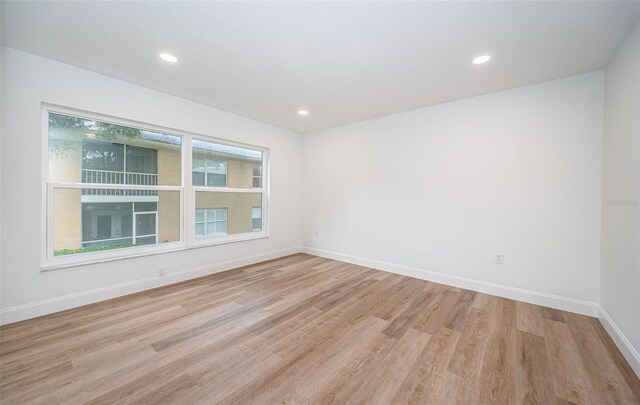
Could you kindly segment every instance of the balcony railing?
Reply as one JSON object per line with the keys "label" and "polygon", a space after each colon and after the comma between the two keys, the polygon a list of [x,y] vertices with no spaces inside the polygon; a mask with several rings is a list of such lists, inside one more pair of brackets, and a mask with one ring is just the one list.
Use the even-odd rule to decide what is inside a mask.
{"label": "balcony railing", "polygon": [[[96,184],[125,184],[130,185],[153,186],[158,184],[158,174],[140,173],[113,171],[82,169],[82,182]],[[124,190],[102,189],[83,189],[82,195],[115,196],[157,196],[157,191],[153,190]]]}

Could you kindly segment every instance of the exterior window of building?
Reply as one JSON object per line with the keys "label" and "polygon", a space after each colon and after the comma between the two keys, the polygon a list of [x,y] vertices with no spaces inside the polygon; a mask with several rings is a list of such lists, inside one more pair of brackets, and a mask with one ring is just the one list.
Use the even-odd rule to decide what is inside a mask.
{"label": "exterior window of building", "polygon": [[253,167],[253,188],[261,188],[262,186],[262,167],[263,166],[259,165]]}
{"label": "exterior window of building", "polygon": [[254,232],[263,230],[262,229],[262,208],[260,207],[253,207],[252,210],[252,224],[253,230]]}
{"label": "exterior window of building", "polygon": [[194,186],[221,187],[227,187],[227,162],[222,160],[218,160],[202,158],[193,157],[193,166],[192,177]]}
{"label": "exterior window of building", "polygon": [[[82,182],[87,183],[144,185],[158,185],[158,150],[153,148],[134,146],[124,144],[84,139],[82,143]],[[98,193],[110,193],[107,195],[157,195],[157,192],[148,190],[95,190],[85,189],[84,194],[89,195],[98,195]]]}
{"label": "exterior window of building", "polygon": [[[221,243],[268,236],[266,227],[265,160],[267,150],[258,147],[234,146],[223,141],[212,141],[185,133],[177,135],[116,119],[91,117],[68,109],[43,107],[47,122],[46,139],[48,149],[45,203],[43,207],[46,221],[41,230],[45,238],[43,268],[56,268],[195,246]],[[182,174],[182,167],[191,167],[191,173]],[[183,151],[183,144],[192,146]]]}
{"label": "exterior window of building", "polygon": [[130,245],[144,245],[157,243],[157,202],[133,202],[127,203],[82,203],[82,247],[88,248],[95,247],[108,247],[119,244]]}
{"label": "exterior window of building", "polygon": [[227,208],[216,208],[212,209],[196,209],[196,215],[195,228],[196,238],[202,238],[208,236],[214,236],[227,235]]}
{"label": "exterior window of building", "polygon": [[125,154],[124,151],[125,145],[104,141],[99,141],[88,139],[82,139],[82,167],[84,176],[88,176],[84,171],[114,172],[119,173],[125,172],[124,158]]}

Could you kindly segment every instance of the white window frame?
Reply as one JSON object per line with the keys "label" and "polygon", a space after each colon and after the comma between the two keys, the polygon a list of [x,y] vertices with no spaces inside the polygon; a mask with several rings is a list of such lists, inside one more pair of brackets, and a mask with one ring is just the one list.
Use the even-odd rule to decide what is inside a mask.
{"label": "white window frame", "polygon": [[[151,124],[48,103],[42,103],[42,148],[41,152],[42,172],[42,205],[41,214],[43,219],[41,227],[41,271],[48,271],[92,264],[140,257],[171,252],[270,237],[268,208],[270,199],[269,176],[269,148],[209,136]],[[65,115],[162,133],[181,137],[181,160],[182,180],[179,186],[145,186],[121,184],[80,183],[66,182],[49,182],[49,133],[48,113],[57,113]],[[53,241],[53,197],[55,189],[104,189],[127,190],[174,191],[179,193],[180,241],[102,251],[59,256],[54,256]],[[192,185],[192,139],[254,150],[262,153],[262,188],[239,189],[224,187],[197,187]],[[263,228],[261,232],[252,232],[195,239],[195,197],[197,191],[220,192],[236,192],[261,193]],[[156,226],[156,236],[159,230]]]}
{"label": "white window frame", "polygon": [[[199,192],[218,193],[247,193],[252,194],[261,193],[261,202],[262,206],[268,205],[269,197],[268,185],[264,181],[261,188],[238,188],[205,186],[192,186],[191,203],[193,207],[191,211],[195,217],[196,194]],[[263,228],[262,232],[254,232],[250,231],[245,233],[231,234],[224,236],[214,236],[195,238],[195,229],[192,229],[189,235],[192,239],[193,244],[199,246],[211,244],[218,240],[232,242],[250,239],[256,239],[264,237],[269,237],[269,229]],[[251,149],[262,153],[263,176],[268,169],[269,155],[269,149],[243,144],[234,143],[211,138],[195,135],[189,139],[190,152],[192,155],[191,141],[196,140],[206,142]],[[195,218],[191,218],[190,223],[195,224]],[[263,219],[263,227],[265,223]]]}

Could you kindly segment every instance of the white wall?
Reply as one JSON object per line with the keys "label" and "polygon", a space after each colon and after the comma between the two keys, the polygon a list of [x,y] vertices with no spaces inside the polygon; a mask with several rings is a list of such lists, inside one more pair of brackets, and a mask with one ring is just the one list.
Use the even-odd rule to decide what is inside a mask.
{"label": "white wall", "polygon": [[[306,251],[455,285],[594,315],[598,298],[600,241],[603,96],[603,71],[591,73],[365,121],[305,135],[304,149],[303,242]],[[495,251],[504,253],[504,265],[493,264]]]}
{"label": "white wall", "polygon": [[629,361],[640,376],[640,299],[640,25],[636,25],[605,70],[605,108],[604,131],[602,238],[602,255],[600,296],[604,325],[610,327],[610,334],[614,337]]}
{"label": "white wall", "polygon": [[[3,54],[0,48],[0,276],[2,272],[2,265],[3,261],[2,256],[2,233],[3,225],[2,202],[2,187],[1,187],[3,178],[2,173],[3,173],[2,166],[2,155],[3,157],[2,148],[2,137],[3,133],[2,128],[2,107],[3,103],[2,80],[3,80],[2,69],[3,61],[2,63],[3,55]],[[0,23],[2,20],[2,7],[0,4]],[[1,288],[1,284],[0,285],[0,304],[2,297]],[[0,44],[2,43],[1,39],[1,26],[0,29]],[[0,305],[0,312],[2,307]],[[0,278],[0,283],[1,283],[1,277]]]}
{"label": "white wall", "polygon": [[[4,47],[2,51],[2,128],[1,185],[2,207],[0,295],[1,321],[5,323],[139,290],[298,251],[300,243],[301,181],[301,139],[298,134],[162,93],[19,51]],[[52,103],[212,136],[259,145],[271,148],[271,238],[218,246],[44,273],[40,272],[40,256],[41,192],[42,171],[41,150],[41,102]],[[165,267],[169,275],[163,279],[157,279],[157,267]]]}

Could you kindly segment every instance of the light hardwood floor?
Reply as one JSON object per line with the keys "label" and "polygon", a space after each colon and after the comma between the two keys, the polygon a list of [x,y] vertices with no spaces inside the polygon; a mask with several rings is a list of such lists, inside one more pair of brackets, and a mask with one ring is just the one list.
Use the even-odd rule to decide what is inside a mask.
{"label": "light hardwood floor", "polygon": [[300,254],[2,327],[0,331],[1,404],[114,404],[119,403],[232,404],[316,403],[355,404],[421,403],[438,404],[640,404],[640,382],[596,319],[428,282],[307,255]]}

